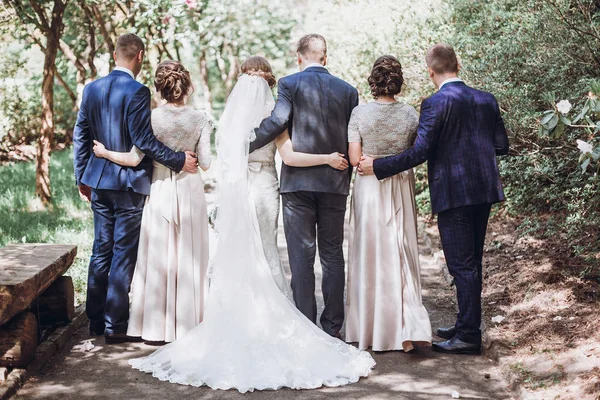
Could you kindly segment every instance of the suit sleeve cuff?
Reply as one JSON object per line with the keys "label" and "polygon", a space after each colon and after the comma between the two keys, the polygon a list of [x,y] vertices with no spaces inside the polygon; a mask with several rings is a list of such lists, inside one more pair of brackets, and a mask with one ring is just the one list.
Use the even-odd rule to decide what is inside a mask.
{"label": "suit sleeve cuff", "polygon": [[385,176],[379,167],[379,165],[381,161],[381,159],[375,159],[373,162],[373,171],[377,179],[381,181],[382,180],[386,178],[388,177],[386,176]]}
{"label": "suit sleeve cuff", "polygon": [[182,171],[185,164],[186,158],[186,156],[184,152],[178,152],[177,154],[179,159],[178,159],[174,169],[176,172],[180,172]]}

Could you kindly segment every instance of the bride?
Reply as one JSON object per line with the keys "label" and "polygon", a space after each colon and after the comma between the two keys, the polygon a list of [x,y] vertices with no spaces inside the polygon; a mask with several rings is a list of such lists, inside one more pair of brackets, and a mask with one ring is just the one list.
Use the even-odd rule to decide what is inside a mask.
{"label": "bride", "polygon": [[[248,180],[248,151],[251,132],[274,107],[274,101],[266,77],[271,71],[265,59],[258,67],[241,75],[228,100],[220,122],[218,152],[221,165],[219,185],[219,211],[216,224],[219,234],[219,241],[213,262],[214,268],[203,321],[182,338],[167,345],[147,357],[130,360],[132,366],[163,381],[225,390],[234,388],[241,392],[281,388],[308,389],[352,383],[369,374],[375,363],[370,355],[326,334],[302,314],[280,289],[273,276],[262,245],[261,233],[255,218]],[[285,132],[277,141],[283,160],[301,166],[329,164],[329,156],[294,153],[288,136]]]}

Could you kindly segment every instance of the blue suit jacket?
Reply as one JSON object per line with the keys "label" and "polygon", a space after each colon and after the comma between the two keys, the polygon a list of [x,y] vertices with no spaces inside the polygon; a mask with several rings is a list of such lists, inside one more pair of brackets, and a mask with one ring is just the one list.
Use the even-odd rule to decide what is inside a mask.
{"label": "blue suit jacket", "polygon": [[383,179],[414,167],[428,160],[428,173],[432,210],[434,214],[450,209],[470,205],[501,202],[505,199],[497,165],[496,155],[507,155],[509,146],[506,132],[496,99],[492,94],[476,90],[461,82],[446,83],[437,93],[422,102],[420,119],[417,138],[413,147],[400,154],[380,159],[374,161],[374,172],[378,179]]}
{"label": "blue suit jacket", "polygon": [[[178,172],[182,169],[185,162],[185,156],[183,152],[176,153],[164,145],[154,136],[151,126],[150,92],[148,88],[135,80],[125,72],[113,71],[108,75],[89,84],[84,88],[81,105],[73,135],[74,149],[74,166],[77,185],[83,184],[95,189],[123,191],[131,191],[142,194],[149,195],[152,173],[152,159]],[[103,143],[107,149],[120,152],[129,152],[134,145],[147,155],[137,167],[120,166],[105,159],[96,157],[93,152],[93,139]]]}
{"label": "blue suit jacket", "polygon": [[[260,148],[272,141],[288,127],[295,151],[314,154],[328,154],[337,152],[348,155],[348,125],[352,111],[358,104],[358,92],[353,86],[332,75],[323,67],[309,67],[303,71],[280,79],[279,83],[277,103],[270,117],[264,119],[256,132],[256,138],[250,145],[250,151]],[[301,168],[284,165],[281,174],[281,193],[304,191],[319,192],[348,195],[352,169],[340,171],[325,165]]]}

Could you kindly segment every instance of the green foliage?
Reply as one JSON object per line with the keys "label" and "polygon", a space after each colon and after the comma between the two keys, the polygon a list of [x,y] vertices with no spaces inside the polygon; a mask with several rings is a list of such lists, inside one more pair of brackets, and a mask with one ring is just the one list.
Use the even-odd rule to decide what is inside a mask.
{"label": "green foliage", "polygon": [[[578,151],[574,144],[580,133],[567,127],[576,122],[556,109],[556,98],[547,93],[561,93],[562,99],[579,99],[587,92],[591,81],[600,77],[600,38],[594,33],[599,31],[600,11],[593,0],[501,0],[497,1],[469,0],[450,0],[453,7],[452,18],[455,32],[453,41],[461,59],[463,76],[475,86],[497,95],[507,127],[511,134],[511,155],[499,161],[508,199],[506,206],[510,212],[533,220],[543,219],[544,223],[538,225],[538,232],[544,234],[551,232],[564,238],[566,245],[576,254],[593,256],[599,247],[600,201],[598,194],[598,179],[590,174],[583,175],[578,164]],[[548,102],[552,102],[552,110],[545,112]],[[543,218],[550,213],[553,218]]]}
{"label": "green foliage", "polygon": [[42,210],[38,208],[38,201],[35,196],[35,163],[10,163],[0,167],[0,222],[0,247],[17,242],[74,244],[78,246],[78,253],[76,261],[67,274],[73,276],[79,302],[83,300],[81,296],[85,293],[87,269],[93,238],[93,220],[88,204],[80,200],[77,189],[73,181],[73,160],[71,151],[62,151],[54,154],[50,166],[53,179],[52,207]]}
{"label": "green foliage", "polygon": [[425,52],[431,45],[447,38],[452,31],[446,20],[447,8],[442,0],[423,0],[418,3],[390,0],[378,1],[376,6],[370,0],[354,0],[350,1],[326,0],[314,4],[303,17],[303,33],[317,32],[325,36],[328,41],[328,66],[332,72],[356,86],[364,101],[372,100],[367,80],[374,62],[378,57],[387,54],[397,57],[403,66],[406,86],[399,99],[418,108],[422,97],[433,93],[434,87],[429,80],[425,65]]}
{"label": "green foliage", "polygon": [[[69,143],[78,108],[78,100],[84,84],[97,77],[108,73],[115,44],[119,35],[128,32],[138,33],[145,41],[147,48],[146,63],[139,80],[152,87],[154,67],[164,59],[176,59],[182,61],[192,73],[192,79],[196,84],[195,101],[201,107],[210,108],[223,103],[237,76],[240,63],[250,54],[261,54],[273,60],[276,71],[282,74],[287,66],[290,34],[296,22],[290,10],[291,2],[283,1],[274,3],[266,0],[233,0],[226,2],[211,0],[190,1],[162,0],[142,0],[134,2],[119,0],[101,2],[80,0],[68,2],[64,17],[65,28],[56,64],[57,74],[62,80],[55,80],[55,144]],[[0,66],[0,158],[19,144],[29,144],[36,140],[41,125],[41,82],[44,40],[32,18],[35,14],[28,2],[10,2],[0,10],[0,20],[13,22],[0,25],[0,51],[3,55]],[[48,15],[52,2],[38,2]],[[204,72],[199,67],[201,57],[208,63]]]}
{"label": "green foliage", "polygon": [[[34,144],[38,137],[41,127],[41,73],[23,73],[27,68],[23,53],[11,51],[5,53],[5,58],[0,63],[0,160],[4,159],[3,155],[14,149],[18,145],[25,145]],[[55,140],[57,144],[70,143],[72,132],[76,118],[76,111],[72,102],[65,90],[61,87],[55,87]]]}
{"label": "green foliage", "polygon": [[557,139],[562,137],[567,129],[574,129],[583,130],[586,135],[587,141],[577,139],[577,144],[581,153],[578,160],[584,174],[590,166],[595,167],[595,173],[597,176],[600,171],[600,98],[600,81],[591,83],[590,91],[580,113],[571,119],[569,115],[572,109],[571,103],[566,100],[562,100],[556,104],[556,98],[554,94],[547,95],[547,100],[553,109],[544,111],[541,115],[540,126],[540,135],[546,135],[552,138]]}

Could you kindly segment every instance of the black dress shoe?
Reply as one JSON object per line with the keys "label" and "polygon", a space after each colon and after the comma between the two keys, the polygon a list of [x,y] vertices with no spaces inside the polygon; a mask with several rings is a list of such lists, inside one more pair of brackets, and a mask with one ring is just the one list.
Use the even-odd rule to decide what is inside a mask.
{"label": "black dress shoe", "polygon": [[89,326],[89,332],[90,336],[100,336],[104,335],[105,331],[105,326],[104,321],[90,321]]}
{"label": "black dress shoe", "polygon": [[108,344],[116,344],[130,342],[141,342],[144,340],[140,337],[135,337],[129,336],[123,333],[124,334],[111,334],[105,333],[105,343]]}
{"label": "black dress shoe", "polygon": [[432,345],[432,349],[437,352],[451,354],[457,354],[480,355],[481,353],[481,345],[477,344],[467,343],[462,341],[456,337],[454,337],[449,340],[441,342],[434,342]]}
{"label": "black dress shoe", "polygon": [[456,328],[457,327],[454,326],[450,327],[444,327],[438,328],[436,332],[438,336],[444,339],[450,339],[456,335]]}
{"label": "black dress shoe", "polygon": [[144,340],[144,344],[151,346],[163,346],[167,344],[167,342],[163,341],[152,341]]}

